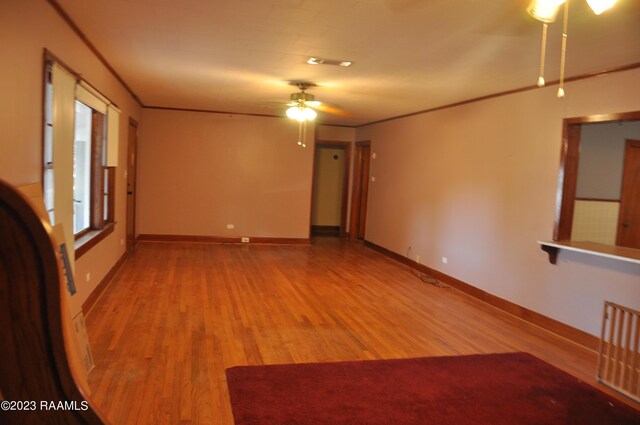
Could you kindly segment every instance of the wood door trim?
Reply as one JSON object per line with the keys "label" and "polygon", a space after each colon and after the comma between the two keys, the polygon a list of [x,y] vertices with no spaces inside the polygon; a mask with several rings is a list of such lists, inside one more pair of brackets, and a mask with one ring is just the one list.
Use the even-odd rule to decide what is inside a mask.
{"label": "wood door trim", "polygon": [[[125,228],[126,248],[127,254],[131,254],[136,241],[136,207],[137,185],[137,173],[138,151],[138,123],[130,117],[127,129],[127,143],[126,166],[127,173],[126,190],[126,221]],[[132,145],[131,134],[132,127],[134,130],[134,140],[133,142],[135,151],[134,162],[132,166],[134,173],[132,178],[130,174],[130,150]],[[128,228],[131,224],[132,232],[131,243],[129,240]],[[131,188],[129,186],[129,179],[133,178]],[[129,209],[131,207],[131,213],[132,217],[129,217]],[[133,194],[129,194],[130,190]]]}
{"label": "wood door trim", "polygon": [[625,147],[623,165],[623,174],[622,187],[619,211],[618,226],[616,237],[616,245],[622,246],[622,232],[625,219],[624,214],[626,205],[629,199],[628,195],[624,189],[628,190],[632,186],[625,181],[629,178],[627,167],[631,164],[627,164],[631,147],[640,149],[640,140],[630,139],[625,139]]}
{"label": "wood door trim", "polygon": [[633,121],[640,120],[640,111],[631,111],[631,112],[600,114],[580,117],[564,118],[563,125],[561,155],[556,196],[558,202],[555,209],[553,241],[570,241],[577,181],[580,137],[580,124],[609,122],[614,121]]}
{"label": "wood door trim", "polygon": [[343,180],[343,184],[341,202],[340,238],[345,238],[347,235],[347,218],[349,206],[348,202],[350,173],[351,167],[351,158],[352,142],[336,141],[330,141],[318,140],[315,141],[314,154],[314,171],[312,181],[312,199],[313,197],[313,189],[315,186],[315,149],[319,147],[324,148],[332,148],[343,149],[345,153]]}
{"label": "wood door trim", "polygon": [[361,159],[362,153],[361,148],[364,146],[371,146],[371,140],[364,141],[359,141],[355,142],[354,166],[353,179],[353,185],[351,203],[351,211],[349,231],[351,240],[358,240],[358,229],[354,229],[354,223],[359,223],[359,220],[361,205],[360,201],[362,193],[362,182],[360,178],[358,178],[361,174]]}

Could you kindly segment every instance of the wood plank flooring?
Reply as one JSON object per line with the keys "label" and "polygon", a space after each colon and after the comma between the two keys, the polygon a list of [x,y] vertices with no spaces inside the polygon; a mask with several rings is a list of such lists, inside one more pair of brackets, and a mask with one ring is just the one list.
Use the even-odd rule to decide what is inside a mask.
{"label": "wood plank flooring", "polygon": [[251,246],[174,243],[139,243],[134,254],[123,267],[87,317],[87,325],[96,366],[89,376],[93,400],[114,424],[233,424],[224,372],[227,367],[242,365],[358,360],[526,351],[593,384],[597,354],[497,310],[453,289],[438,288],[421,282],[404,266],[356,243],[329,238],[315,238],[312,246]]}

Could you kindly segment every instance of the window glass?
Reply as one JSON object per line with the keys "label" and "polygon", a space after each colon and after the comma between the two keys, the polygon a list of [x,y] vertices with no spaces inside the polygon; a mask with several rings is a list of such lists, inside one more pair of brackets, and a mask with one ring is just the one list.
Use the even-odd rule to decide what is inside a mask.
{"label": "window glass", "polygon": [[78,233],[90,227],[91,187],[91,161],[92,109],[77,100],[75,106],[75,126],[74,149],[74,185],[73,189],[74,195],[74,233]]}

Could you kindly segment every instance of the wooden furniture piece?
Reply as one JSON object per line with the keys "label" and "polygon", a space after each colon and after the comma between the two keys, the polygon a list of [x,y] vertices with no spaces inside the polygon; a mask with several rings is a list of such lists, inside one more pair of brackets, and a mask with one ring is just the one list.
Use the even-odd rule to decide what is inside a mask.
{"label": "wooden furniture piece", "polygon": [[27,406],[30,410],[0,410],[0,424],[102,424],[106,422],[84,395],[78,384],[67,354],[70,342],[65,338],[68,327],[64,313],[66,307],[64,294],[62,290],[65,279],[61,265],[59,252],[51,236],[51,228],[42,222],[29,200],[9,184],[0,180],[0,390],[6,401],[29,402]]}

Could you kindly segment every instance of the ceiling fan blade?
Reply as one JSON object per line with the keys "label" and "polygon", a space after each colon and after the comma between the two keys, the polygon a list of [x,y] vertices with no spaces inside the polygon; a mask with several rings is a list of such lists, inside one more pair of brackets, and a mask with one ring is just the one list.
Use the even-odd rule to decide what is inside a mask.
{"label": "ceiling fan blade", "polygon": [[321,104],[313,108],[320,111],[334,115],[344,117],[350,117],[351,115],[350,113],[343,110],[342,109],[324,104]]}

